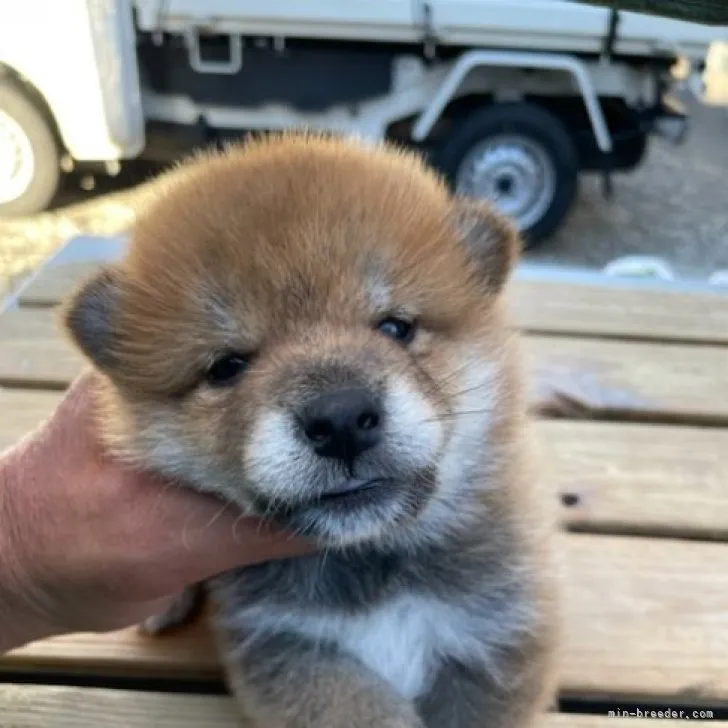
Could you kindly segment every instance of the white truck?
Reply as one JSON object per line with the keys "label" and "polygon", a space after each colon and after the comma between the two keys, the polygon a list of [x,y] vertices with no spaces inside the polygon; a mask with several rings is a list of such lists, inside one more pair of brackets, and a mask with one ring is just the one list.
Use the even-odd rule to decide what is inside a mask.
{"label": "white truck", "polygon": [[531,243],[544,239],[559,226],[573,202],[580,172],[601,171],[608,186],[610,172],[636,168],[644,157],[650,133],[658,131],[680,140],[687,124],[685,113],[669,100],[678,61],[693,75],[700,73],[711,42],[720,32],[700,25],[560,0],[267,0],[0,0],[0,215],[29,214],[50,204],[63,172],[77,167],[116,173],[124,161],[141,156],[161,157],[251,131],[306,127],[390,140],[420,149],[459,193],[488,198],[517,221]]}

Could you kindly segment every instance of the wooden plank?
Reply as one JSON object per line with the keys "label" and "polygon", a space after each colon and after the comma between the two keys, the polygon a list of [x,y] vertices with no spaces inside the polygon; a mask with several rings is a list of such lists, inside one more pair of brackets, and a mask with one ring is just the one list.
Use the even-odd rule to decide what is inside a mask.
{"label": "wooden plank", "polygon": [[[560,542],[564,548],[564,652],[561,662],[561,688],[571,696],[678,700],[680,696],[690,696],[691,701],[728,701],[728,548],[722,544],[692,541],[577,534],[564,534]],[[4,670],[52,667],[96,673],[154,674],[161,676],[187,674],[205,678],[214,677],[216,665],[205,630],[199,627],[155,642],[130,631],[108,635],[76,635],[38,642],[6,655],[0,664]]]}
{"label": "wooden plank", "polygon": [[[571,280],[555,280],[530,276],[525,279],[517,277],[510,283],[508,295],[514,322],[522,329],[534,332],[613,336],[682,341],[728,343],[728,294],[698,290],[687,292],[679,287],[633,285],[623,282],[578,282]],[[100,267],[100,261],[75,260],[64,264],[54,264],[43,267],[18,298],[22,306],[53,306],[70,294],[80,280],[90,275]]]}
{"label": "wooden plank", "polygon": [[566,536],[564,611],[564,656],[561,666],[561,684],[570,695],[661,697],[675,700],[680,696],[698,700],[725,702],[728,697],[728,548],[724,544],[647,538],[580,535]]}
{"label": "wooden plank", "polygon": [[170,635],[151,637],[140,632],[136,627],[104,634],[86,633],[67,635],[38,642],[24,647],[0,658],[0,673],[4,670],[36,671],[43,670],[64,672],[70,669],[112,676],[158,676],[178,678],[187,676],[202,679],[219,679],[221,675],[219,664],[207,622],[202,620]]}
{"label": "wooden plank", "polygon": [[55,311],[47,310],[18,309],[5,312],[0,318],[0,386],[27,384],[31,386],[64,387],[80,372],[83,365],[82,358],[62,335]]}
{"label": "wooden plank", "polygon": [[[96,728],[101,725],[107,728],[204,728],[240,728],[240,719],[233,699],[228,696],[187,695],[86,688],[19,685],[0,685],[0,725],[16,728]],[[541,725],[545,728],[629,728],[630,718],[617,718],[605,716],[550,713],[544,716]],[[655,728],[677,728],[678,720],[656,720],[649,722]],[[718,728],[728,728],[728,722],[715,721],[710,724]]]}
{"label": "wooden plank", "polygon": [[80,282],[98,270],[101,264],[97,262],[79,261],[42,268],[34,278],[21,293],[18,300],[21,306],[54,306],[73,292]]}
{"label": "wooden plank", "polygon": [[725,490],[728,479],[728,429],[712,429],[634,424],[554,421],[540,421],[536,427],[537,441],[540,447],[543,473],[561,504],[562,523],[579,530],[728,538],[728,497]]}
{"label": "wooden plank", "polygon": [[541,332],[593,336],[612,336],[648,339],[728,343],[728,295],[724,292],[686,291],[665,286],[631,286],[622,281],[600,284],[557,280],[537,279],[532,277],[525,280],[516,278],[510,283],[509,302],[513,319],[521,329],[537,333]]}
{"label": "wooden plank", "polygon": [[657,418],[685,422],[728,422],[728,346],[702,346],[530,335],[525,338],[524,347],[532,388],[529,398],[535,407],[543,409],[555,394],[578,415],[589,417]]}
{"label": "wooden plank", "polygon": [[5,389],[0,388],[0,452],[13,444],[27,433],[37,427],[53,410],[60,398],[60,394],[52,392]]}
{"label": "wooden plank", "polygon": [[0,685],[0,726],[11,728],[107,728],[210,728],[240,728],[240,718],[232,698],[225,696],[184,695],[102,689],[20,685]]}
{"label": "wooden plank", "polygon": [[108,237],[80,235],[71,239],[40,267],[30,279],[26,281],[17,296],[20,305],[37,306],[53,306],[70,293],[81,280],[89,276],[103,264],[117,260],[122,256],[126,246],[125,237]]}
{"label": "wooden plank", "polygon": [[[728,422],[728,346],[702,346],[535,335],[526,335],[524,350],[529,361],[533,386],[530,396],[533,406],[543,407],[552,400],[553,390],[577,409],[577,414],[586,416],[662,417],[666,419]],[[63,387],[80,371],[82,359],[61,335],[53,310],[20,309],[0,315],[0,385],[26,383],[36,386]]]}

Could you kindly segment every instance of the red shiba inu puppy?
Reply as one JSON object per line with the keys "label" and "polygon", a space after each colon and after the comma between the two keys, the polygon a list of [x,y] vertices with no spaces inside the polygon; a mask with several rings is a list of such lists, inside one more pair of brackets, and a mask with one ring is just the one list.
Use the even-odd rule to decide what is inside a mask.
{"label": "red shiba inu puppy", "polygon": [[516,342],[504,315],[502,293],[520,245],[513,227],[484,204],[456,198],[413,153],[310,134],[283,134],[198,158],[171,173],[158,198],[136,223],[127,257],[81,286],[63,312],[69,335],[103,376],[103,421],[105,441],[122,457],[224,499],[313,540],[320,548],[315,554],[230,572],[208,583],[230,684],[250,725],[263,728],[518,728],[529,725],[551,697],[551,659],[555,634],[551,575],[547,557],[551,523],[539,511],[540,492],[527,464],[524,408]]}

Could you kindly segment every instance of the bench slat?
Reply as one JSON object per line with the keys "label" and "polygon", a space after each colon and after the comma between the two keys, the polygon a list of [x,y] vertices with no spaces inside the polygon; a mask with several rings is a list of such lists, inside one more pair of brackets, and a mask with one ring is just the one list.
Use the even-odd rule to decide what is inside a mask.
{"label": "bench slat", "polygon": [[[521,278],[516,276],[510,283],[508,294],[515,322],[523,329],[535,332],[632,337],[650,339],[728,343],[728,296],[723,292],[672,290],[668,287],[620,281],[578,281],[531,277]],[[73,291],[79,282],[100,268],[101,263],[82,259],[45,265],[21,293],[19,301],[22,306],[54,306]]]}
{"label": "bench slat", "polygon": [[0,388],[0,452],[12,445],[27,433],[36,428],[46,417],[50,415],[62,395],[56,392],[38,391],[18,389],[6,389]]}
{"label": "bench slat", "polygon": [[192,677],[202,679],[219,679],[221,674],[219,663],[206,620],[201,620],[172,634],[152,638],[133,628],[102,634],[78,633],[40,641],[0,657],[0,670],[45,671],[65,672],[71,670],[110,676],[127,676]]}
{"label": "bench slat", "polygon": [[16,386],[24,384],[57,388],[66,386],[82,369],[83,359],[63,336],[54,310],[19,309],[7,311],[0,316],[0,386],[5,385]]}
{"label": "bench slat", "polygon": [[578,283],[559,280],[529,280],[514,279],[511,283],[509,301],[514,321],[523,329],[529,331],[591,336],[618,336],[624,338],[653,339],[716,343],[728,343],[728,295],[724,292],[672,290],[666,287],[641,285],[623,281],[611,283]]}
{"label": "bench slat", "polygon": [[[725,495],[725,485],[728,481],[728,429],[717,429],[639,424],[540,420],[534,428],[545,480],[561,503],[562,523],[581,530],[672,535],[692,535],[728,540],[728,499]],[[14,443],[50,413],[62,395],[58,392],[0,389],[0,451]],[[576,496],[577,503],[568,506],[570,496]]]}
{"label": "bench slat", "polygon": [[728,429],[715,429],[641,424],[562,421],[540,421],[534,426],[544,477],[560,501],[562,523],[582,530],[721,538],[728,539],[728,498],[726,494],[728,479]]}
{"label": "bench slat", "polygon": [[[695,699],[728,701],[728,550],[722,544],[675,540],[576,534],[565,534],[560,538],[565,552],[564,653],[561,663],[561,687],[568,695],[675,699],[682,694]],[[216,676],[216,661],[203,624],[175,635],[155,640],[141,637],[135,630],[107,635],[73,635],[31,644],[4,657],[0,664],[6,670],[48,667],[106,674],[188,675],[209,678]]]}
{"label": "bench slat", "polygon": [[126,247],[126,242],[123,236],[113,237],[104,237],[80,235],[70,239],[39,267],[31,277],[25,281],[18,293],[16,304],[35,306],[50,306],[55,305],[72,292],[79,282],[97,271],[101,265],[114,262],[122,256]]}
{"label": "bench slat", "polygon": [[[586,416],[621,415],[632,417],[662,417],[688,421],[728,422],[728,347],[652,343],[536,335],[527,335],[524,348],[534,384],[531,394],[533,406],[541,406],[550,399],[546,392],[556,389],[576,406],[579,413]],[[0,384],[64,387],[81,369],[82,359],[60,333],[53,310],[20,309],[0,315]]]}
{"label": "bench slat", "polygon": [[[108,728],[239,728],[240,720],[233,698],[226,696],[186,695],[104,689],[19,685],[0,685],[0,710],[4,725],[26,728],[96,728],[101,725]],[[631,728],[634,719],[602,716],[551,713],[545,715],[541,723],[544,728]],[[653,728],[677,728],[678,720],[649,720]],[[728,728],[728,722],[715,721],[710,724],[716,728]]]}
{"label": "bench slat", "polygon": [[552,336],[530,335],[523,338],[531,388],[530,398],[534,406],[543,407],[547,390],[555,389],[572,405],[576,413],[586,417],[659,418],[682,422],[728,423],[728,346],[700,346]]}
{"label": "bench slat", "polygon": [[561,669],[561,684],[570,695],[636,696],[659,696],[675,700],[679,696],[725,702],[728,697],[728,550],[724,544],[662,539],[569,534],[566,538],[565,579],[564,657]]}
{"label": "bench slat", "polygon": [[0,685],[0,726],[29,728],[143,728],[240,728],[240,718],[233,700],[226,696],[184,695],[102,689],[19,685]]}
{"label": "bench slat", "polygon": [[21,306],[42,307],[54,306],[58,304],[74,291],[81,281],[89,277],[100,268],[100,263],[94,262],[81,261],[48,266],[41,269],[19,295],[18,301]]}

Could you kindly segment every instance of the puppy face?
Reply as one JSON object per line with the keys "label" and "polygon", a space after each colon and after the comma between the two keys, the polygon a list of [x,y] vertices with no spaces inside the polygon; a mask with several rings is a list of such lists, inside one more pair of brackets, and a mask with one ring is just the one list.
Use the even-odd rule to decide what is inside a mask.
{"label": "puppy face", "polygon": [[86,283],[65,307],[65,325],[76,343],[107,380],[104,417],[107,438],[118,453],[199,489],[214,492],[252,513],[269,517],[331,546],[378,540],[401,541],[438,534],[462,513],[502,404],[505,330],[498,313],[498,299],[517,250],[515,231],[486,207],[452,199],[441,182],[413,156],[387,148],[365,149],[350,141],[284,134],[191,162],[170,176],[156,203],[138,220],[126,260]]}

